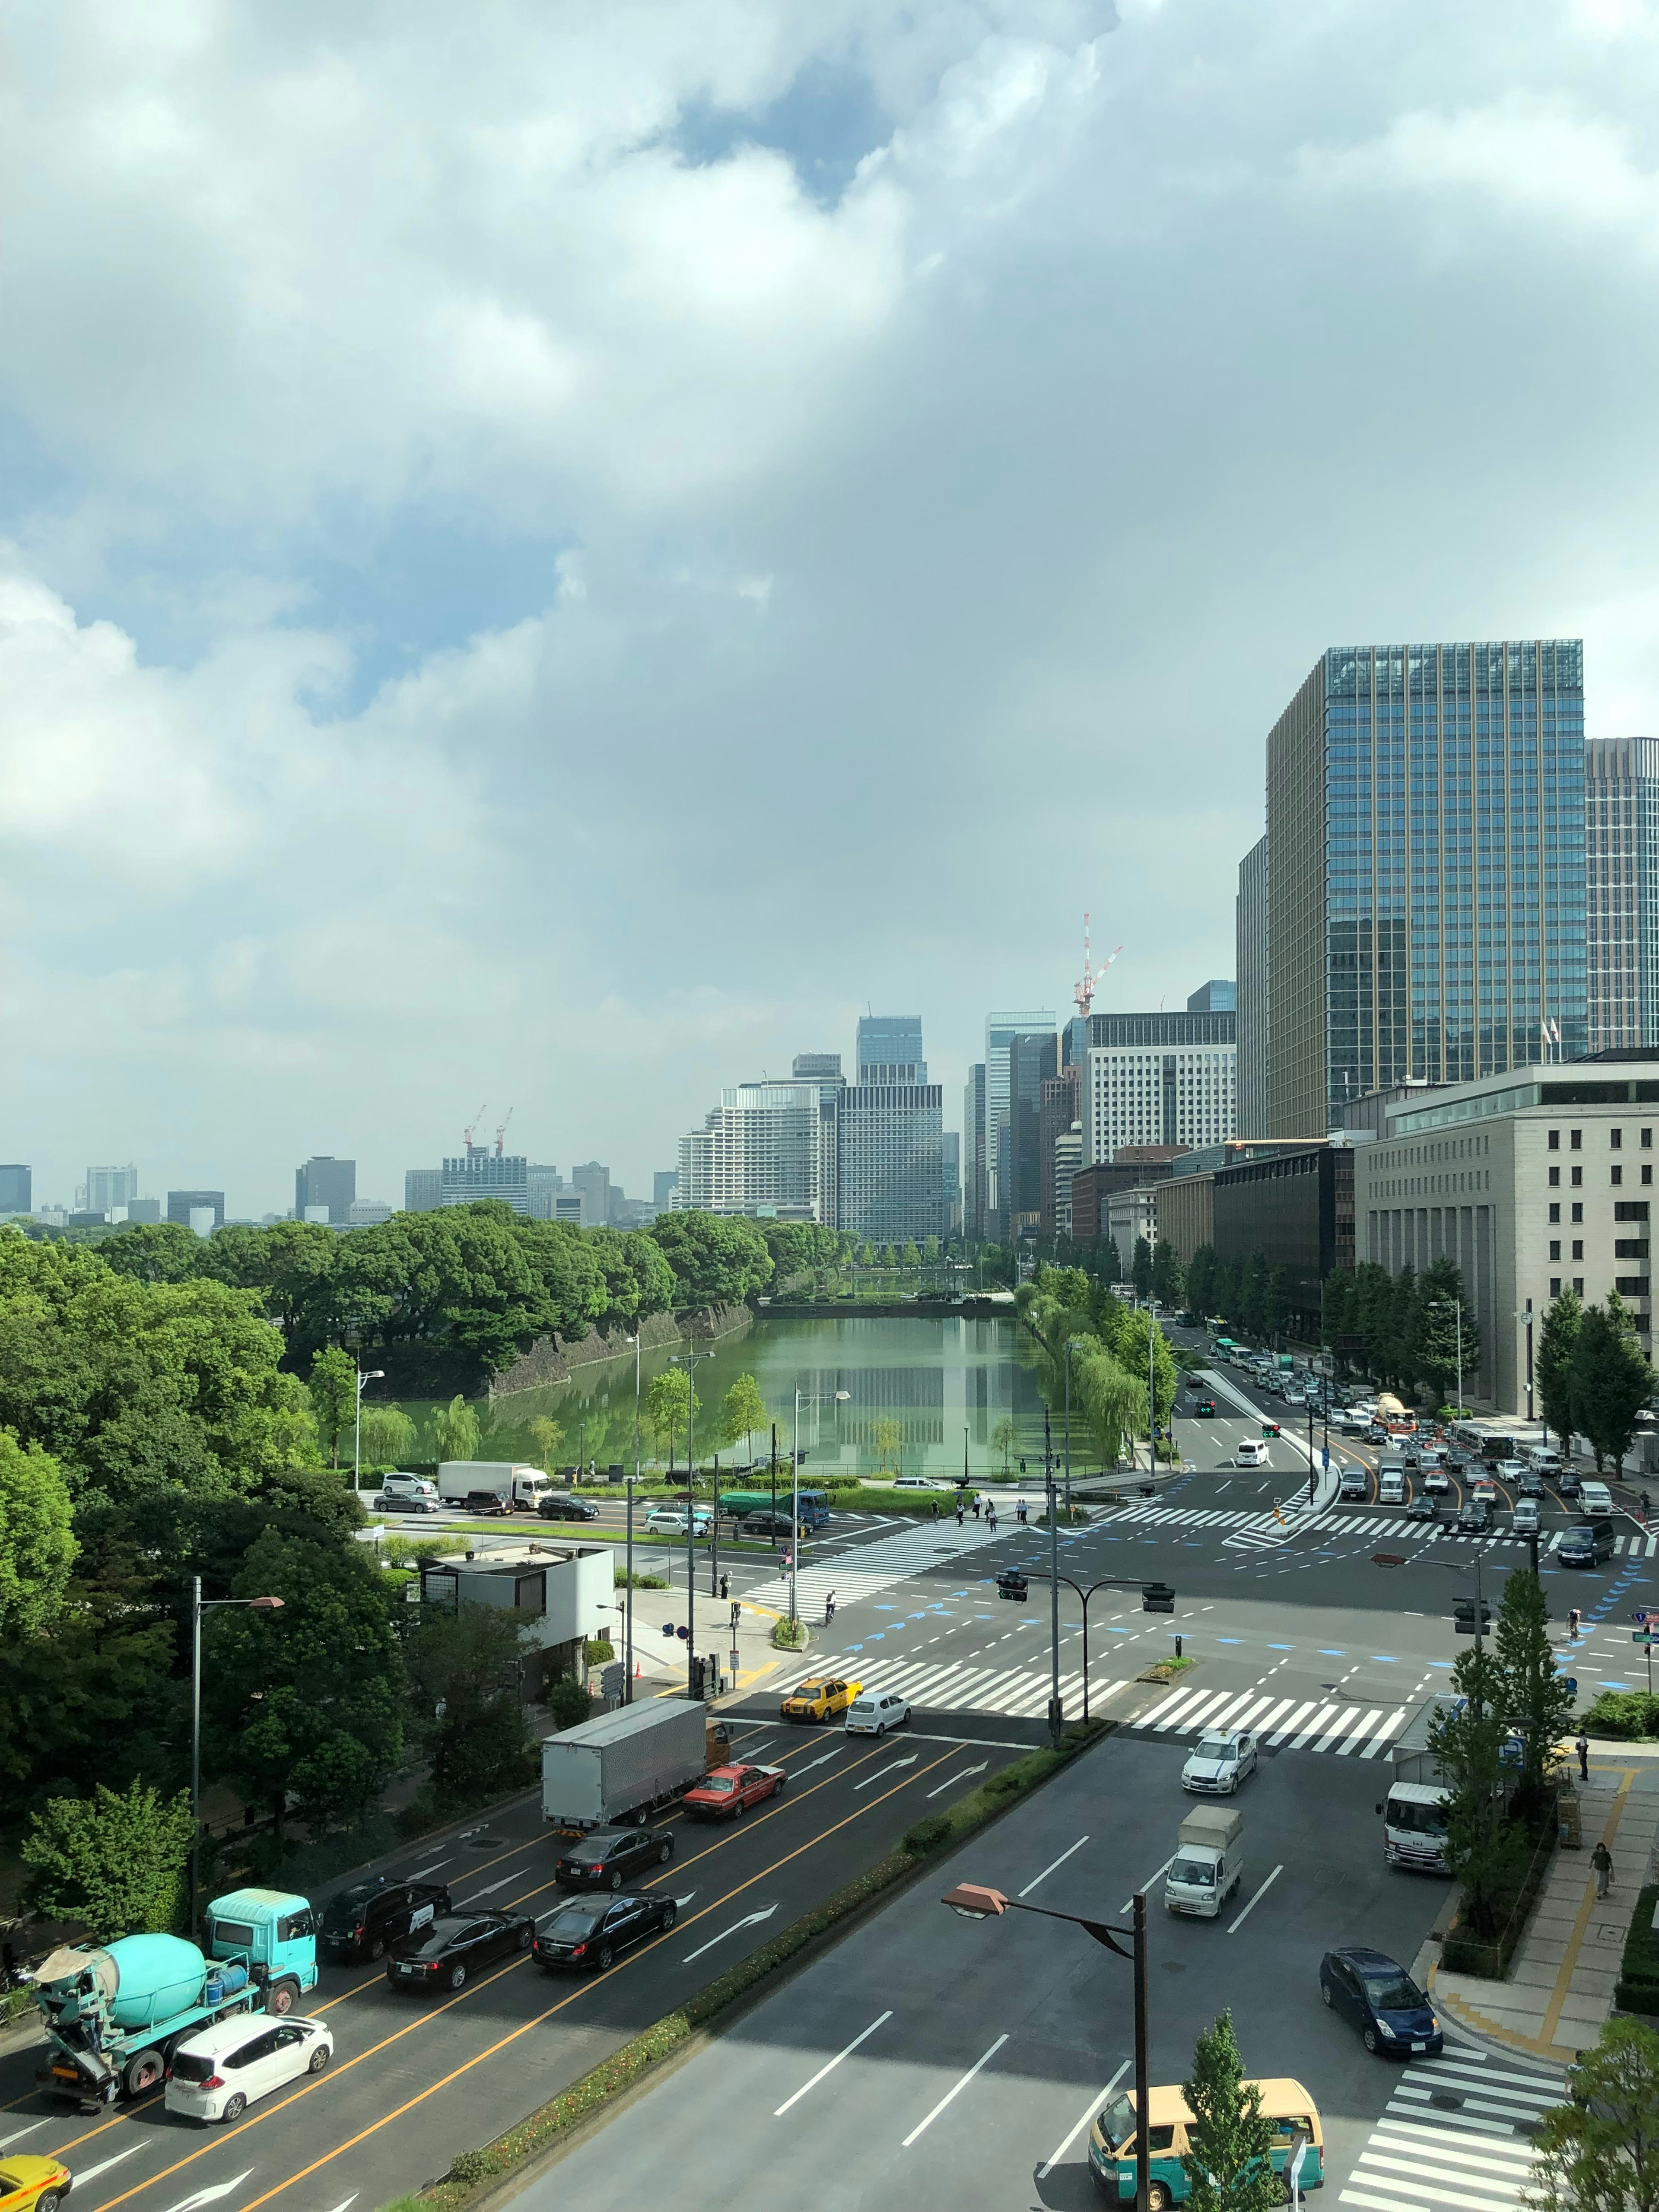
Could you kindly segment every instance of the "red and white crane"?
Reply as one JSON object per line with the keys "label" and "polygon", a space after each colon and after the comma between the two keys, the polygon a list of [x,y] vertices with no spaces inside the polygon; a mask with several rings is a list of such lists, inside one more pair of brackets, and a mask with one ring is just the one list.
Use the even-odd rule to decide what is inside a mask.
{"label": "red and white crane", "polygon": [[466,1153],[470,1156],[475,1149],[474,1141],[474,1131],[482,1121],[486,1109],[486,1104],[481,1103],[470,1125],[464,1130],[464,1139]]}
{"label": "red and white crane", "polygon": [[1086,1020],[1090,1014],[1096,986],[1124,949],[1121,944],[1109,954],[1097,971],[1092,968],[1090,934],[1090,915],[1086,911],[1084,919],[1084,958],[1082,980],[1073,987],[1073,995],[1080,1017]]}

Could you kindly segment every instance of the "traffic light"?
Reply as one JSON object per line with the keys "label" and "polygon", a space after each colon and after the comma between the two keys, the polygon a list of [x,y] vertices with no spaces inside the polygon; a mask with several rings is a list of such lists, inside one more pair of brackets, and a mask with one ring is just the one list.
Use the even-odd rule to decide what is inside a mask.
{"label": "traffic light", "polygon": [[[1457,1598],[1454,1605],[1455,1630],[1457,1634],[1474,1636],[1476,1632],[1476,1601],[1472,1598]],[[1480,1603],[1480,1632],[1483,1636],[1491,1631],[1491,1604],[1483,1598]]]}
{"label": "traffic light", "polygon": [[1146,1613],[1173,1613],[1176,1593],[1171,1586],[1161,1582],[1152,1582],[1143,1585],[1143,1611]]}

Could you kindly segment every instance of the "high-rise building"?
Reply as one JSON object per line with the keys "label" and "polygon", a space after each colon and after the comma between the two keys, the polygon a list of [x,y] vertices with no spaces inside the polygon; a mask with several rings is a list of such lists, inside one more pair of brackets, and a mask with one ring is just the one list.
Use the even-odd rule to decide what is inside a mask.
{"label": "high-rise building", "polygon": [[356,1194],[356,1162],[328,1156],[314,1156],[295,1171],[295,1218],[301,1220],[317,1218],[314,1209],[325,1208],[325,1218],[331,1224],[349,1223]]}
{"label": "high-rise building", "polygon": [[653,1171],[653,1204],[659,1212],[668,1210],[672,1206],[678,1179],[678,1170]]}
{"label": "high-rise building", "polygon": [[556,1218],[555,1200],[564,1189],[564,1179],[555,1165],[529,1162],[526,1168],[526,1184],[529,1213],[533,1218],[550,1219]]}
{"label": "high-rise building", "polygon": [[825,1225],[836,1226],[841,1220],[840,1173],[840,1103],[848,1089],[839,1053],[809,1053],[794,1055],[792,1072],[796,1081],[811,1082],[817,1088],[819,1104],[818,1218]]}
{"label": "high-rise building", "polygon": [[1051,1174],[1054,1195],[1054,1236],[1067,1239],[1073,1235],[1073,1185],[1082,1165],[1083,1135],[1081,1121],[1074,1121],[1067,1128],[1056,1133],[1054,1143]]}
{"label": "high-rise building", "polygon": [[856,1039],[856,1060],[859,1084],[913,1085],[927,1081],[923,1050],[921,1017],[874,1017],[871,1015],[859,1019]]}
{"label": "high-rise building", "polygon": [[1188,997],[1186,1010],[1190,1012],[1236,1012],[1238,1005],[1237,981],[1229,979],[1211,979]]}
{"label": "high-rise building", "polygon": [[1080,1131],[1083,1067],[1066,1065],[1055,1077],[1045,1079],[1042,1084],[1039,1133],[1041,1191],[1041,1232],[1046,1237],[1071,1233],[1060,1228],[1059,1215],[1062,1201],[1068,1222],[1070,1216],[1069,1179],[1082,1161],[1069,1161],[1069,1146],[1063,1144],[1075,1124]]}
{"label": "high-rise building", "polygon": [[225,1212],[223,1191],[175,1190],[167,1194],[167,1220],[202,1231],[200,1222],[192,1222],[192,1214],[210,1216],[210,1228],[216,1229],[223,1225]]}
{"label": "high-rise building", "polygon": [[611,1215],[609,1168],[595,1161],[572,1166],[569,1183],[582,1199],[582,1224],[587,1227],[609,1225]]}
{"label": "high-rise building", "polygon": [[1209,1012],[1112,1013],[1091,1015],[1086,1110],[1083,1115],[1085,1165],[1109,1164],[1125,1146],[1194,1148],[1224,1142],[1236,1133],[1237,1014],[1230,1011]]}
{"label": "high-rise building", "polygon": [[836,1125],[834,1201],[822,1217],[836,1226],[878,1242],[917,1240],[945,1234],[945,1213],[941,1089],[928,1083],[921,1017],[868,1015],[859,1020],[855,1044],[858,1082],[832,1094]]}
{"label": "high-rise building", "polygon": [[1042,1103],[1044,1087],[1057,1074],[1058,1036],[1052,1027],[1046,1030],[1018,1031],[1009,1044],[1009,1116],[1000,1134],[999,1168],[1004,1195],[1003,1214],[1009,1237],[1036,1233],[1042,1225],[1044,1208],[1044,1158],[1042,1142]]}
{"label": "high-rise building", "polygon": [[1051,1009],[1024,1012],[993,1012],[987,1017],[985,1072],[985,1190],[982,1235],[995,1242],[1007,1237],[1008,1193],[1002,1181],[1012,1163],[1012,1096],[1011,1087],[1011,1060],[1015,1036],[1055,1033],[1055,1018]]}
{"label": "high-rise building", "polygon": [[1267,841],[1265,835],[1239,864],[1236,912],[1237,1052],[1237,1129],[1245,1137],[1266,1135],[1269,1115],[1269,1014],[1268,986],[1269,949]]}
{"label": "high-rise building", "polygon": [[986,1236],[988,1186],[987,1141],[987,1071],[985,1062],[971,1065],[964,1087],[962,1172],[963,1231],[969,1242],[981,1241]]}
{"label": "high-rise building", "polygon": [[421,1212],[437,1210],[442,1204],[442,1170],[434,1168],[405,1170],[404,1210],[410,1212]]}
{"label": "high-rise building", "polygon": [[962,1182],[961,1179],[962,1141],[959,1133],[942,1132],[941,1141],[946,1236],[956,1237],[961,1233],[963,1219]]}
{"label": "high-rise building", "polygon": [[1659,739],[1633,737],[1585,741],[1586,915],[1589,1050],[1601,1051],[1659,1044]]}
{"label": "high-rise building", "polygon": [[128,1200],[124,1210],[125,1221],[130,1224],[156,1224],[161,1221],[161,1200],[153,1198],[135,1198]]}
{"label": "high-rise building", "polygon": [[679,1164],[672,1202],[674,1209],[818,1220],[820,1214],[820,1104],[818,1084],[752,1082],[722,1091],[720,1104],[708,1112],[702,1129],[688,1133],[679,1139]]}
{"label": "high-rise building", "polygon": [[481,1146],[470,1147],[460,1156],[445,1158],[442,1164],[440,1204],[444,1207],[471,1203],[482,1200],[502,1200],[517,1213],[529,1214],[528,1165],[527,1156],[506,1156]]}
{"label": "high-rise building", "polygon": [[130,1164],[125,1167],[113,1166],[88,1167],[85,1183],[76,1191],[77,1208],[96,1215],[106,1216],[118,1208],[125,1206],[138,1195],[138,1178],[136,1168]]}
{"label": "high-rise building", "polygon": [[1586,1047],[1583,642],[1564,639],[1334,648],[1324,653],[1267,737],[1270,1062],[1269,1135],[1316,1136],[1337,1125],[1348,1102],[1411,1079],[1462,1083],[1552,1056],[1577,1058]]}
{"label": "high-rise building", "polygon": [[21,1164],[0,1164],[0,1216],[29,1213],[33,1211],[31,1165]]}

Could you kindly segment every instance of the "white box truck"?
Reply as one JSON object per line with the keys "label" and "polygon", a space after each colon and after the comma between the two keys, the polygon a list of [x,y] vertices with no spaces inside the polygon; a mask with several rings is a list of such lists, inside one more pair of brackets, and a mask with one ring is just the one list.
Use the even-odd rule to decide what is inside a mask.
{"label": "white box truck", "polygon": [[1226,1899],[1243,1882],[1242,1837],[1243,1820],[1241,1812],[1215,1804],[1195,1808],[1183,1818],[1178,1833],[1177,1850],[1166,1871],[1164,1900],[1168,1911],[1192,1917],[1218,1917]]}
{"label": "white box truck", "polygon": [[555,1487],[542,1469],[526,1464],[489,1462],[450,1462],[439,1464],[437,1485],[439,1498],[447,1504],[463,1504],[469,1495],[478,1492],[491,1492],[503,1498],[511,1509],[534,1512]]}
{"label": "white box truck", "polygon": [[543,1806],[544,1820],[562,1829],[585,1831],[630,1819],[675,1798],[705,1773],[707,1706],[700,1701],[656,1698],[622,1708],[543,1741]]}
{"label": "white box truck", "polygon": [[1412,1717],[1392,1747],[1393,1775],[1386,1800],[1376,1808],[1384,1820],[1384,1858],[1390,1866],[1443,1875],[1448,1872],[1445,1851],[1447,1832],[1447,1794],[1438,1764],[1429,1745],[1429,1732],[1440,1715],[1457,1711],[1462,1701],[1450,1695],[1431,1697]]}

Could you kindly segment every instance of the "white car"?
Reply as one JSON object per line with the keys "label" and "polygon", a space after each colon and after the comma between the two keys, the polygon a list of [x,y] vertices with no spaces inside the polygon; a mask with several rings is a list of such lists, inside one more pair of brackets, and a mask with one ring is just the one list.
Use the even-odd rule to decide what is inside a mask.
{"label": "white car", "polygon": [[1450,1490],[1450,1477],[1445,1466],[1437,1464],[1425,1464],[1422,1472],[1422,1488],[1430,1495],[1445,1495]]}
{"label": "white car", "polygon": [[[647,1530],[662,1534],[685,1534],[687,1528],[686,1509],[678,1506],[665,1506],[653,1509],[647,1515]],[[710,1528],[710,1516],[707,1509],[696,1508],[694,1516],[695,1524],[693,1534],[705,1536]]]}
{"label": "white car", "polygon": [[1198,1794],[1234,1794],[1243,1778],[1255,1771],[1259,1759],[1255,1736],[1241,1730],[1201,1735],[1183,1766],[1181,1778],[1183,1790]]}
{"label": "white car", "polygon": [[903,1724],[911,1717],[908,1701],[895,1693],[872,1690],[864,1692],[848,1706],[845,1723],[847,1732],[884,1736],[888,1730]]}
{"label": "white car", "polygon": [[166,2081],[164,2108],[204,2122],[235,2122],[251,2104],[305,2075],[320,2074],[328,2066],[334,2047],[331,2028],[322,2020],[295,2014],[278,2020],[266,2014],[238,2014],[186,2038],[174,2049]]}
{"label": "white car", "polygon": [[1507,1486],[1512,1486],[1532,1471],[1527,1463],[1516,1459],[1507,1459],[1498,1463],[1495,1470],[1497,1479]]}
{"label": "white car", "polygon": [[931,1491],[951,1489],[953,1484],[920,1475],[902,1475],[894,1479],[891,1487],[899,1489]]}
{"label": "white car", "polygon": [[380,1484],[380,1492],[386,1496],[413,1498],[437,1502],[439,1498],[438,1485],[429,1478],[405,1472],[393,1472],[383,1476]]}

